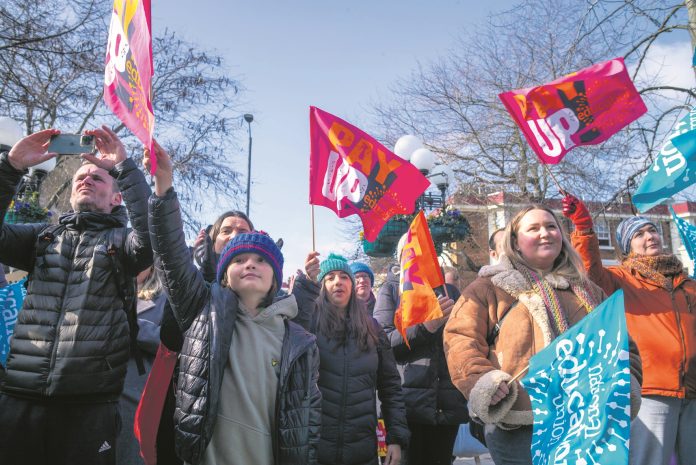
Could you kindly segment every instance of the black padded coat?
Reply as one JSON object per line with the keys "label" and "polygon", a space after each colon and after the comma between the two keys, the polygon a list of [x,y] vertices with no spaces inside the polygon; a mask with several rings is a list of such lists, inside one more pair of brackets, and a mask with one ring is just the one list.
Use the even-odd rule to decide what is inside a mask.
{"label": "black padded coat", "polygon": [[[117,399],[123,387],[129,355],[129,328],[123,302],[119,292],[114,263],[107,251],[109,229],[125,227],[130,219],[133,227],[117,255],[124,272],[133,277],[153,263],[147,227],[147,200],[151,192],[143,174],[131,159],[126,159],[109,172],[117,181],[127,207],[116,206],[111,213],[73,212],[61,216],[59,222],[64,226],[47,245],[43,254],[36,255],[37,236],[46,228],[47,224],[2,224],[0,231],[0,262],[29,272],[28,293],[16,323],[2,389],[7,393],[29,397],[79,397],[80,401]],[[0,160],[0,219],[1,223],[23,173],[14,169],[4,156]]]}
{"label": "black padded coat", "polygon": [[[173,313],[181,329],[185,331],[183,346],[180,353],[180,368],[177,386],[175,416],[175,445],[178,456],[186,462],[196,465],[201,462],[214,430],[223,376],[239,309],[238,299],[233,291],[216,283],[208,285],[193,263],[185,241],[179,205],[175,192],[171,188],[164,197],[151,196],[149,217],[152,246],[158,260],[156,264],[166,290]],[[276,423],[279,433],[273,435],[274,451],[274,463],[279,465],[316,464],[321,420],[321,395],[317,385],[319,356],[314,337],[297,324],[285,320],[286,329],[281,351],[279,388],[276,404]]]}
{"label": "black padded coat", "polygon": [[[383,327],[390,341],[401,377],[406,405],[408,421],[416,424],[439,425],[458,425],[469,421],[466,399],[452,383],[445,357],[442,340],[444,325],[434,333],[430,333],[422,323],[406,329],[411,349],[406,345],[401,335],[394,325],[394,314],[400,302],[399,289],[399,278],[394,272],[394,267],[388,271],[387,279],[379,290],[373,316]],[[447,285],[448,296],[456,302],[461,294],[453,285]]]}
{"label": "black padded coat", "polygon": [[400,378],[389,342],[384,332],[375,320],[370,318],[379,336],[378,347],[365,352],[359,349],[354,339],[348,339],[346,344],[340,344],[316,331],[318,317],[316,301],[319,285],[303,276],[299,276],[292,291],[298,298],[298,307],[310,306],[310,330],[316,334],[321,359],[319,385],[322,395],[322,432],[318,458],[321,464],[350,465],[368,465],[377,464],[377,452],[376,429],[377,423],[376,402],[378,394],[387,432],[386,444],[397,444],[406,448],[410,434],[408,428]]}

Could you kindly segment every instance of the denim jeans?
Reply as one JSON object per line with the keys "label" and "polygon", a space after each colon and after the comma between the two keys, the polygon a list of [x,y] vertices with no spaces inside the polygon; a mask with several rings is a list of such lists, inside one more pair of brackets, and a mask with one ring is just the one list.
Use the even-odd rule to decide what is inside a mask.
{"label": "denim jeans", "polygon": [[501,429],[493,425],[485,425],[485,436],[488,449],[493,460],[496,465],[532,465],[531,450],[531,443],[533,428],[532,426],[525,426],[512,430],[507,430]]}
{"label": "denim jeans", "polygon": [[638,416],[632,421],[629,452],[631,465],[669,465],[673,452],[677,455],[679,465],[687,465],[696,463],[696,399],[683,399],[661,396],[644,396]]}

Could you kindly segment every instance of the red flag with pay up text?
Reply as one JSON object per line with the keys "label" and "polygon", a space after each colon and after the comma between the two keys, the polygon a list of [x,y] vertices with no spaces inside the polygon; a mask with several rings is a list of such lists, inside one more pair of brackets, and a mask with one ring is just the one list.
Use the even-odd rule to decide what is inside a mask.
{"label": "red flag with pay up text", "polygon": [[593,145],[603,142],[645,113],[647,109],[629,76],[623,58],[618,58],[599,63],[540,86],[501,93],[499,97],[543,164],[557,164],[574,146]]}
{"label": "red flag with pay up text", "polygon": [[373,242],[385,224],[394,214],[411,214],[415,208],[415,200],[429,187],[429,181],[410,163],[394,154],[365,132],[335,116],[315,107],[310,107],[310,204],[324,206],[334,211],[341,218],[355,214],[361,216],[366,240]]}

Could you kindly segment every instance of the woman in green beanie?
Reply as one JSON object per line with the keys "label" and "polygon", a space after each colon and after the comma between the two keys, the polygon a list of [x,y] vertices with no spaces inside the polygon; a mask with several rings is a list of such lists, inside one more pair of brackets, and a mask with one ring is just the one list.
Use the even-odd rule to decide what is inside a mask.
{"label": "woman in green beanie", "polygon": [[378,393],[386,425],[388,450],[385,465],[399,465],[401,458],[401,448],[406,447],[409,436],[400,378],[388,339],[378,323],[366,313],[365,303],[356,297],[354,277],[346,258],[333,254],[320,263],[316,252],[311,252],[305,264],[306,276],[302,275],[296,279],[293,294],[303,296],[297,300],[312,303],[309,331],[316,334],[320,357],[319,389],[322,393],[322,432],[319,447],[319,464],[369,465],[378,464],[376,433],[377,420],[376,403]]}

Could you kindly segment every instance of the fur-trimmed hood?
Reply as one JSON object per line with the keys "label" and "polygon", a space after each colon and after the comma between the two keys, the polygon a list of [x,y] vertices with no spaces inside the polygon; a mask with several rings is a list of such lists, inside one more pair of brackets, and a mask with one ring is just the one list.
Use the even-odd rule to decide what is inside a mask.
{"label": "fur-trimmed hood", "polygon": [[[554,337],[547,311],[540,295],[534,291],[521,272],[514,268],[509,258],[503,255],[499,263],[482,267],[479,272],[479,277],[489,277],[492,284],[507,293],[526,307],[543,333],[545,346],[551,343]],[[544,275],[544,279],[556,290],[570,290],[570,283],[565,277],[551,273]],[[597,301],[604,300],[601,291],[593,285],[592,287],[596,292]]]}
{"label": "fur-trimmed hood", "polygon": [[[528,425],[533,423],[530,400],[524,389],[517,383],[510,384],[510,394],[495,406],[489,404],[499,386],[525,371],[531,357],[552,342],[555,337],[547,311],[542,298],[527,281],[521,272],[514,268],[509,258],[503,256],[499,264],[483,267],[479,272],[479,278],[466,289],[454,309],[445,329],[444,340],[449,369],[454,383],[468,399],[469,412],[486,423],[495,424],[504,428],[516,425]],[[568,322],[571,326],[587,315],[580,299],[576,296],[568,279],[557,274],[551,273],[543,276],[555,290]],[[487,339],[492,328],[499,324],[500,331],[490,350],[481,349],[488,346]],[[602,299],[602,290],[589,283],[589,291],[598,303]]]}

